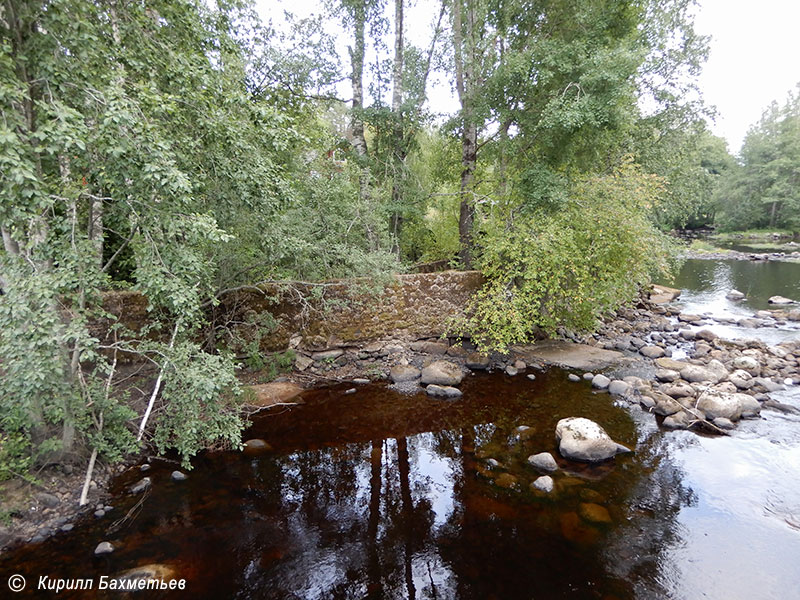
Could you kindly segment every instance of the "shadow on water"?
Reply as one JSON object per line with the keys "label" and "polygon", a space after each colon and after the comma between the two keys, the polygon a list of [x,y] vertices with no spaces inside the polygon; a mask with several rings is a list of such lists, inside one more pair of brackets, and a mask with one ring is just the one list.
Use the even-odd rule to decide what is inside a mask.
{"label": "shadow on water", "polygon": [[[461,401],[433,400],[422,394],[403,396],[378,383],[362,387],[354,395],[343,395],[343,387],[306,392],[303,407],[258,417],[249,435],[268,440],[275,450],[257,457],[232,452],[207,454],[197,459],[187,481],[170,481],[171,466],[151,468],[152,490],[136,517],[111,534],[110,521],[89,519],[41,544],[25,546],[0,559],[1,574],[20,572],[32,582],[40,576],[96,578],[150,563],[163,564],[187,580],[187,592],[172,592],[173,597],[206,598],[466,598],[587,598],[610,599],[671,597],[689,559],[679,553],[697,536],[680,514],[703,506],[703,495],[685,484],[688,474],[679,457],[698,446],[703,438],[663,435],[648,415],[614,405],[608,395],[592,393],[587,383],[567,383],[563,370],[537,374],[537,380],[483,374],[465,379]],[[600,422],[613,438],[637,451],[596,467],[569,462],[557,456],[554,437],[555,422],[566,416],[585,416]],[[529,454],[552,451],[560,464],[552,496],[532,492],[528,485],[539,475],[525,461]],[[115,513],[122,515],[139,500],[124,491],[142,475],[134,468],[115,482]],[[96,543],[107,538],[118,550],[103,559],[91,556]],[[96,590],[59,594],[76,598],[112,597]],[[713,524],[713,531],[728,528],[724,521]],[[30,590],[16,597],[37,597]],[[787,567],[785,577],[798,575]]]}

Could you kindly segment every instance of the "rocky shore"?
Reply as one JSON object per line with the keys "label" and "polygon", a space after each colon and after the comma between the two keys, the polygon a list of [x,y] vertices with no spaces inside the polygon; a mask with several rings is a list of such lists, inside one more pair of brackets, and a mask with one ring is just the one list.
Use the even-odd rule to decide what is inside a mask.
{"label": "rocky shore", "polygon": [[731,250],[691,250],[687,249],[681,254],[685,258],[711,260],[742,260],[760,262],[774,261],[783,262],[800,262],[800,250],[788,252],[768,252],[764,253],[752,252],[743,252]]}

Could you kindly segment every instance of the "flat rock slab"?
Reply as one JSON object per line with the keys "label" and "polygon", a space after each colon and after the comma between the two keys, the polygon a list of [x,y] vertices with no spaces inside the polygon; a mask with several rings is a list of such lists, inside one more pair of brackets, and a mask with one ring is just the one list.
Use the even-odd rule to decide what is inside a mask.
{"label": "flat rock slab", "polygon": [[650,295],[650,301],[655,304],[662,304],[670,302],[680,296],[682,290],[659,285],[653,285]]}
{"label": "flat rock slab", "polygon": [[568,368],[586,371],[598,371],[619,363],[626,358],[621,352],[603,349],[592,346],[561,340],[548,340],[529,346],[513,348],[517,353],[523,355],[528,363],[538,361],[548,364]]}
{"label": "flat rock slab", "polygon": [[295,384],[287,382],[272,382],[265,384],[246,386],[246,389],[250,390],[253,394],[245,401],[249,406],[267,407],[292,401],[300,403],[299,395],[303,392],[303,388]]}

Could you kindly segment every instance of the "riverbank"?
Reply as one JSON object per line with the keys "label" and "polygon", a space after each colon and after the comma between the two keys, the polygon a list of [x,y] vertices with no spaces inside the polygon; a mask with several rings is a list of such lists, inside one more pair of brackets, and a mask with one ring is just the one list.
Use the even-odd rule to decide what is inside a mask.
{"label": "riverbank", "polygon": [[[608,319],[596,333],[588,335],[564,335],[562,339],[511,347],[507,353],[479,354],[469,342],[459,345],[446,338],[406,339],[395,338],[310,351],[297,346],[294,370],[272,382],[262,384],[258,372],[246,375],[248,411],[285,410],[302,401],[302,391],[332,385],[347,395],[358,394],[359,387],[380,380],[401,392],[458,398],[461,381],[475,371],[499,371],[510,377],[535,379],[538,372],[553,367],[566,369],[564,376],[574,381],[589,380],[595,390],[612,394],[616,400],[653,414],[661,427],[724,434],[742,418],[756,417],[762,409],[796,412],[795,408],[775,402],[770,395],[786,386],[800,385],[800,342],[792,341],[770,346],[758,341],[725,340],[707,329],[718,323],[731,323],[729,318],[686,314],[670,302],[676,293],[662,289],[632,307],[624,308]],[[84,473],[58,467],[39,475],[40,485],[5,482],[3,500],[7,515],[0,531],[0,546],[39,541],[59,531],[68,531],[76,520],[85,515],[100,519],[120,518],[109,503],[108,485],[113,477],[128,470],[138,480],[140,456],[128,464],[114,467],[100,465],[95,473],[87,507],[76,506]],[[739,320],[742,327],[796,328],[800,340],[800,310],[763,311]]]}
{"label": "riverbank", "polygon": [[791,252],[767,252],[763,253],[753,252],[743,252],[734,250],[718,249],[710,249],[708,250],[688,248],[681,253],[682,258],[687,258],[709,260],[735,260],[758,261],[800,262],[800,250]]}

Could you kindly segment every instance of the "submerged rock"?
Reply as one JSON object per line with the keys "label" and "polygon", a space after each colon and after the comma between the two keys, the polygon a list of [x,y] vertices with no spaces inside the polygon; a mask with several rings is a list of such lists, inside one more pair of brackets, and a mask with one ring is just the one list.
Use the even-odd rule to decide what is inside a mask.
{"label": "submerged rock", "polygon": [[113,553],[114,549],[113,545],[107,541],[103,541],[98,544],[94,550],[94,554],[98,556]]}
{"label": "submerged rock", "polygon": [[613,522],[607,509],[599,504],[591,503],[581,503],[578,507],[578,514],[584,521],[595,524],[609,524]]}
{"label": "submerged rock", "polygon": [[571,417],[560,420],[557,424],[555,433],[560,452],[565,458],[587,462],[598,462],[607,460],[622,452],[632,452],[628,448],[614,441],[600,425],[588,419],[580,417]]}
{"label": "submerged rock", "polygon": [[149,488],[151,484],[151,479],[148,477],[144,477],[130,488],[130,492],[135,495],[143,492]]}
{"label": "submerged rock", "polygon": [[271,445],[262,439],[254,438],[244,442],[244,454],[249,455],[256,455],[271,451],[272,449]]}

